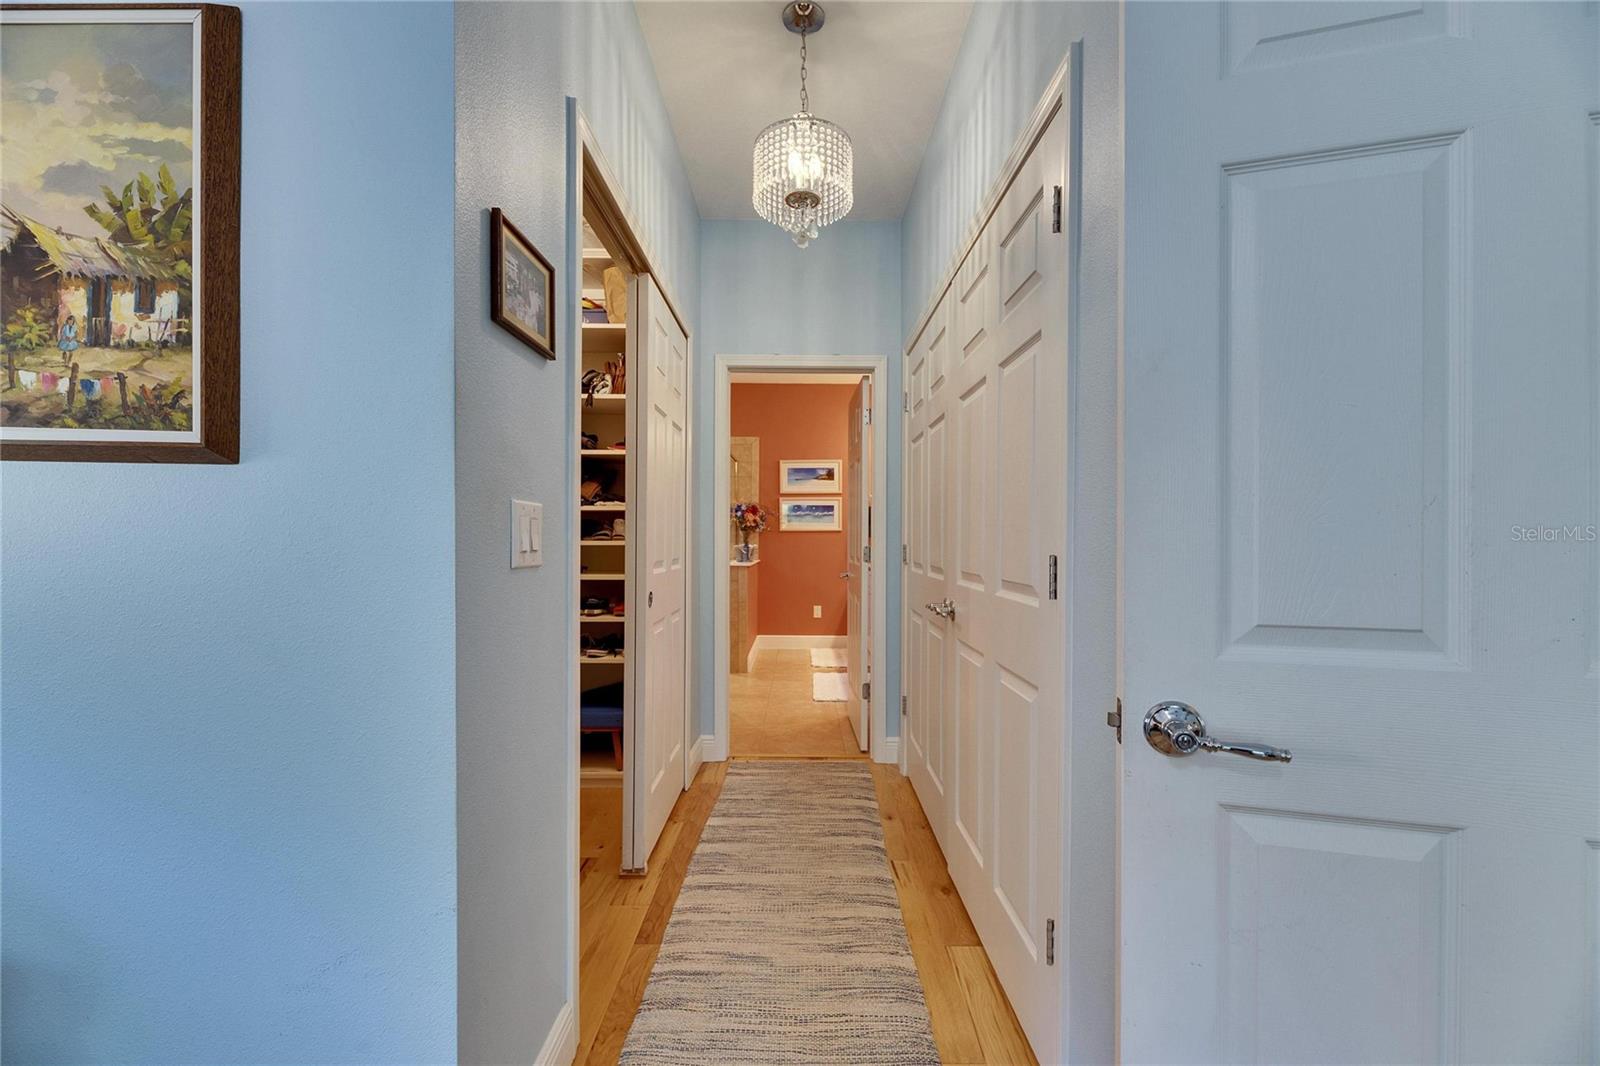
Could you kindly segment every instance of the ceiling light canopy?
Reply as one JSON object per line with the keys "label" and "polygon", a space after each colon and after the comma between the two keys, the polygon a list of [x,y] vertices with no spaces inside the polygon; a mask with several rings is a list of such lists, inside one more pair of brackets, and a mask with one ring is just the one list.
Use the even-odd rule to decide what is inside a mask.
{"label": "ceiling light canopy", "polygon": [[845,218],[853,205],[853,150],[850,138],[839,126],[810,114],[807,84],[807,37],[822,27],[825,15],[820,4],[806,0],[794,0],[783,9],[783,23],[791,32],[801,34],[800,111],[769,126],[757,137],[753,157],[753,206],[761,217],[790,233],[797,246],[804,248],[819,234],[820,228]]}

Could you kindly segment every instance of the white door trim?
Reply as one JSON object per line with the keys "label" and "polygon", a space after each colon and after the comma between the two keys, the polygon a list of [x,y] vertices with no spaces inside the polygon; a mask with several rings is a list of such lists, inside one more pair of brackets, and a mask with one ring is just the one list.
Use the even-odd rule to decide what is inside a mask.
{"label": "white door trim", "polygon": [[[831,356],[775,354],[739,355],[716,355],[715,361],[713,454],[726,456],[731,438],[730,402],[733,373],[768,371],[777,374],[858,373],[872,378],[875,407],[887,402],[887,356]],[[715,542],[713,558],[722,564],[714,567],[713,621],[714,729],[704,758],[717,762],[728,757],[730,732],[728,704],[729,678],[729,568],[726,561],[731,555],[731,523],[725,519],[731,507],[730,472],[726,462],[714,462],[715,484],[713,519]],[[887,664],[887,573],[893,552],[882,536],[883,522],[874,522],[873,609],[872,660],[878,664]],[[888,687],[882,667],[875,675],[871,708],[870,758],[884,763],[898,760],[887,738],[885,697]],[[872,425],[874,447],[873,476],[875,485],[887,484],[887,417],[875,412]]]}

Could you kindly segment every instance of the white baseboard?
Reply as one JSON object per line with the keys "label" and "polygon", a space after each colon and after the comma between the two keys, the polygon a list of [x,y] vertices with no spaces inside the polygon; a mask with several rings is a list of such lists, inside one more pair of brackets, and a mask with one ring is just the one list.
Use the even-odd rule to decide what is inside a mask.
{"label": "white baseboard", "polygon": [[703,764],[705,760],[705,750],[707,741],[711,738],[707,735],[701,735],[690,745],[687,755],[687,777],[691,782],[695,775]]}
{"label": "white baseboard", "polygon": [[698,745],[702,748],[704,762],[717,762],[726,761],[728,757],[728,745],[725,739],[716,736],[712,734],[704,734],[699,738]]}
{"label": "white baseboard", "polygon": [[751,659],[762,650],[789,650],[819,648],[847,648],[847,635],[818,635],[796,634],[791,635],[773,634],[761,634],[756,636],[751,648]]}
{"label": "white baseboard", "polygon": [[571,1001],[563,1004],[542,1047],[534,1060],[534,1066],[571,1066],[578,1050],[578,1034],[575,1012]]}
{"label": "white baseboard", "polygon": [[872,760],[879,763],[888,764],[899,764],[899,737],[885,737],[878,750],[872,752]]}

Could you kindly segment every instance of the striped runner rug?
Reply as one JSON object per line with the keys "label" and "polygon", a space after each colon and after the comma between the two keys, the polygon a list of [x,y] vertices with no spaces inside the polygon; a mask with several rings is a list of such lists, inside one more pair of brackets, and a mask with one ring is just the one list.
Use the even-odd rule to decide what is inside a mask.
{"label": "striped runner rug", "polygon": [[734,762],[692,859],[620,1061],[625,1066],[702,1066],[706,1064],[860,1064],[864,1066],[926,1066],[940,1061],[886,854],[871,772],[863,762]]}

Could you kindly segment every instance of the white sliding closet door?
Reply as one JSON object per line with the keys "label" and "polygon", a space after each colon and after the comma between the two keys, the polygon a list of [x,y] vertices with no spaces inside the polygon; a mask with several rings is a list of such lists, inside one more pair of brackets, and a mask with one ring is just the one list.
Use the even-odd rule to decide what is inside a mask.
{"label": "white sliding closet door", "polygon": [[1065,651],[1063,602],[1055,596],[1054,565],[1066,555],[1068,232],[1056,232],[1055,196],[1065,197],[1068,113],[1058,110],[1025,160],[910,356],[909,522],[907,634],[910,650],[908,760],[915,787],[944,849],[950,871],[1011,1002],[1041,1061],[1055,1061],[1060,1043],[1060,972],[1049,955],[1049,930],[1060,902]]}
{"label": "white sliding closet door", "polygon": [[684,784],[686,752],[687,596],[686,580],[687,416],[688,343],[686,335],[649,274],[635,277],[630,298],[629,326],[631,362],[627,369],[630,526],[626,529],[634,600],[626,608],[635,619],[632,642],[626,650],[631,688],[625,730],[623,868],[643,869]]}

